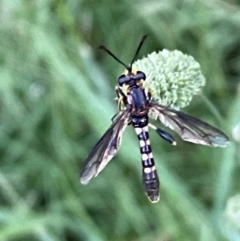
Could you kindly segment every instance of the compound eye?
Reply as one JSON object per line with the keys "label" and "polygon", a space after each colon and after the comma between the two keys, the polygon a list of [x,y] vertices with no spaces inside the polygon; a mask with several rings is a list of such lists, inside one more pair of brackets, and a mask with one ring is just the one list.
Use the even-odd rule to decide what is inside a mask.
{"label": "compound eye", "polygon": [[146,78],[146,77],[145,73],[141,71],[137,71],[136,76],[137,79],[140,80],[145,80]]}
{"label": "compound eye", "polygon": [[118,79],[118,84],[121,86],[127,82],[128,80],[129,82],[129,77],[128,76],[123,74],[124,75],[121,75]]}

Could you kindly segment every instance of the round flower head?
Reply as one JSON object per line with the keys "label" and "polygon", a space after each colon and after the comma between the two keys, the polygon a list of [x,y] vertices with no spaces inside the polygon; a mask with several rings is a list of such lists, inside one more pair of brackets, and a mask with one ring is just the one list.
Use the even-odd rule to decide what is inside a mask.
{"label": "round flower head", "polygon": [[158,53],[154,52],[150,54],[146,57],[142,59],[135,62],[133,66],[142,71],[146,74],[146,81],[144,81],[143,86],[151,91],[152,99],[156,102],[162,105],[170,106],[177,109],[182,108],[188,105],[194,95],[199,93],[201,89],[205,84],[205,79],[201,72],[199,63],[196,62],[192,56],[186,55],[181,52],[177,50],[171,51],[164,49]]}

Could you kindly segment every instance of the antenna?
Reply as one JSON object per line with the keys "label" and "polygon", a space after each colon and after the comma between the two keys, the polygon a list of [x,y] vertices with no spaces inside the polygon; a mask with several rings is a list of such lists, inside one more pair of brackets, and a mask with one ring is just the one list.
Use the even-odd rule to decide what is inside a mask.
{"label": "antenna", "polygon": [[129,70],[129,66],[128,66],[119,59],[109,50],[104,46],[100,45],[102,46],[99,46],[99,48],[105,51],[111,56],[118,62],[124,66]]}
{"label": "antenna", "polygon": [[136,58],[142,46],[148,35],[147,34],[143,36],[136,51],[134,56],[128,69],[131,73],[132,70],[132,65]]}
{"label": "antenna", "polygon": [[132,65],[136,58],[144,42],[148,35],[147,34],[143,36],[140,42],[133,58],[130,65],[128,66],[124,63],[118,58],[109,50],[104,46],[102,45],[98,47],[103,50],[109,54],[111,56],[118,62],[121,64],[130,72],[132,71]]}

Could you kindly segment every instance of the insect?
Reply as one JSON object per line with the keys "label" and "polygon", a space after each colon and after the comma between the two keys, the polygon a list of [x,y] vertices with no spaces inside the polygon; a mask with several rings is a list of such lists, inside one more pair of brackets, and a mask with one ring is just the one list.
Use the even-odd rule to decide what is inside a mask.
{"label": "insect", "polygon": [[[82,184],[87,184],[90,180],[98,175],[115,155],[119,148],[121,141],[123,132],[128,125],[132,125],[137,135],[139,140],[142,163],[142,179],[145,191],[147,196],[152,203],[159,202],[159,190],[160,184],[158,174],[154,162],[149,138],[148,127],[154,129],[158,135],[168,142],[174,145],[176,144],[175,140],[170,134],[151,124],[148,117],[150,111],[165,125],[177,133],[184,141],[216,147],[224,147],[230,144],[228,137],[220,130],[196,118],[157,103],[152,100],[150,91],[143,88],[142,84],[146,77],[143,72],[134,70],[132,66],[147,36],[148,35],[144,35],[140,42],[133,58],[129,66],[124,63],[105,47],[99,46],[127,69],[118,79],[118,86],[116,86],[116,92],[118,99],[118,104],[119,112],[112,118],[113,122],[109,128],[96,144],[84,162],[82,168],[80,176],[80,180]],[[122,89],[124,85],[128,91],[126,95]]]}

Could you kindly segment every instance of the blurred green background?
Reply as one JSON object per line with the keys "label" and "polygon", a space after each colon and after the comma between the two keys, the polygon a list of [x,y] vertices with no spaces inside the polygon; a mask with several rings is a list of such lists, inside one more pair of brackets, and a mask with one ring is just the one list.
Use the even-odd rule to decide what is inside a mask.
{"label": "blurred green background", "polygon": [[[239,178],[240,164],[240,5],[239,1],[149,0],[134,1],[52,0],[0,0],[0,7],[0,156],[0,241],[103,241],[107,240],[148,241],[205,241],[240,240],[240,185]],[[79,170],[82,163],[95,144],[111,123],[111,118],[117,110],[114,87],[117,83],[117,78],[123,71],[123,67],[97,47],[102,44],[108,47],[122,60],[128,64],[141,38],[146,32],[149,36],[141,51],[139,58],[164,48],[171,50],[177,49],[194,57],[200,64],[207,82],[202,95],[197,96],[184,111],[218,127],[228,134],[232,142],[231,146],[223,149],[206,147],[183,142],[175,135],[178,145],[174,147],[163,141],[153,132],[150,133],[153,152],[161,181],[161,201],[157,204],[150,204],[143,191],[141,177],[141,159],[136,135],[131,127],[125,131],[120,151],[101,174],[86,186],[81,185],[79,181]]]}

